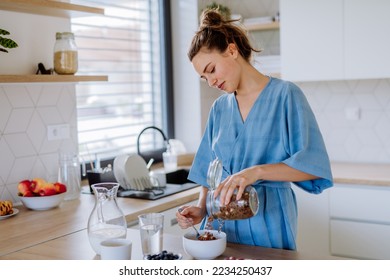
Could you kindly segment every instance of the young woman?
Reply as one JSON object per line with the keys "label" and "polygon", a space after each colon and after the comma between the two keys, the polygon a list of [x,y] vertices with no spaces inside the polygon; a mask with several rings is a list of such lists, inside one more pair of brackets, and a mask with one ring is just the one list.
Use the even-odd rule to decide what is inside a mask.
{"label": "young woman", "polygon": [[[251,45],[245,31],[231,21],[224,21],[220,14],[213,9],[202,13],[201,24],[192,41],[188,54],[195,70],[211,87],[215,87],[226,93],[217,99],[212,106],[206,128],[189,174],[189,179],[204,186],[200,194],[198,205],[185,207],[175,215],[182,229],[201,222],[203,228],[207,219],[206,202],[206,194],[208,190],[207,175],[209,163],[217,158],[223,162],[222,183],[217,187],[215,196],[219,195],[222,203],[227,204],[230,200],[234,191],[238,191],[237,200],[249,184],[257,190],[260,208],[256,215],[248,219],[236,220],[226,220],[222,230],[227,233],[228,242],[296,250],[297,209],[295,196],[291,186],[291,182],[308,192],[316,194],[333,185],[330,163],[324,143],[314,115],[302,91],[293,83],[261,74],[250,63],[252,54],[255,50]],[[218,228],[216,222],[213,227]]]}

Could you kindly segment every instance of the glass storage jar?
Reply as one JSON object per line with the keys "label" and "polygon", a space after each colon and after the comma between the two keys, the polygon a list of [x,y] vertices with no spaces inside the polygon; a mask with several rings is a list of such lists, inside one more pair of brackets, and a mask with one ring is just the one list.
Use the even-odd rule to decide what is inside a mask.
{"label": "glass storage jar", "polygon": [[70,32],[56,32],[56,41],[54,47],[54,71],[58,74],[64,74],[71,75],[76,73],[78,69],[78,52],[76,44],[74,38],[74,34]]}
{"label": "glass storage jar", "polygon": [[225,206],[221,206],[219,196],[214,199],[214,194],[215,190],[221,182],[222,174],[222,162],[217,158],[211,162],[208,170],[207,179],[210,189],[207,194],[206,201],[206,208],[209,216],[216,219],[221,220],[231,220],[244,219],[249,218],[253,216],[257,213],[259,206],[257,191],[251,186],[247,186],[239,200],[236,199],[236,194],[238,190],[237,188],[231,197],[231,201]]}
{"label": "glass storage jar", "polygon": [[207,211],[210,216],[216,219],[229,220],[233,220],[244,219],[249,218],[257,214],[259,208],[259,204],[257,192],[252,186],[247,186],[244,191],[240,199],[236,201],[236,194],[238,189],[236,189],[232,196],[230,201],[227,205],[221,206],[219,196],[214,199],[214,194],[215,190],[208,191],[206,202]]}
{"label": "glass storage jar", "polygon": [[77,155],[72,153],[65,153],[61,152],[59,155],[59,163],[58,178],[58,182],[65,184],[67,188],[67,190],[64,200],[70,200],[77,199],[80,197],[81,189],[81,183],[80,164]]}

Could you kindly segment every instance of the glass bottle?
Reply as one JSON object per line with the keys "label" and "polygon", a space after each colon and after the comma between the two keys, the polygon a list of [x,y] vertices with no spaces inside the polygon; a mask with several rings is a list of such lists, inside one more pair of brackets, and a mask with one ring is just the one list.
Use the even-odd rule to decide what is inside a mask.
{"label": "glass bottle", "polygon": [[251,186],[247,186],[239,200],[236,199],[236,194],[238,189],[235,190],[231,198],[231,200],[227,205],[223,206],[220,205],[220,196],[214,198],[214,194],[215,190],[221,181],[222,173],[222,163],[218,158],[210,163],[207,176],[207,179],[210,189],[207,194],[206,201],[206,208],[209,216],[216,219],[221,220],[231,220],[244,219],[249,218],[253,216],[257,213],[259,206],[257,191]]}
{"label": "glass bottle", "polygon": [[89,242],[96,254],[100,255],[100,244],[103,240],[118,238],[126,238],[127,234],[127,225],[125,217],[118,205],[116,200],[119,183],[109,183],[99,183],[91,185],[95,196],[95,205],[88,220],[88,232]]}
{"label": "glass bottle", "polygon": [[79,163],[77,154],[67,153],[62,153],[62,151],[59,155],[59,165],[58,178],[58,182],[62,183],[66,185],[67,189],[64,200],[71,200],[80,198],[81,188],[81,177]]}
{"label": "glass bottle", "polygon": [[70,32],[56,32],[56,41],[54,47],[54,71],[58,74],[66,74],[71,75],[76,73],[78,69],[78,52],[76,44],[74,38],[74,34]]}

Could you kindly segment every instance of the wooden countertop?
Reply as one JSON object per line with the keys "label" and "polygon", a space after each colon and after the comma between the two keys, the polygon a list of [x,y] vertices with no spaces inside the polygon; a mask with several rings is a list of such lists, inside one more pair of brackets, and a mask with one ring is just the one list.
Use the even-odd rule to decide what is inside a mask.
{"label": "wooden countertop", "polygon": [[[89,243],[86,229],[71,234],[30,247],[21,250],[4,256],[0,256],[0,259],[15,260],[99,260],[100,256],[95,254]],[[243,245],[228,243],[225,252],[217,258],[221,260],[233,256],[237,258],[254,259],[281,260],[289,260],[306,259],[298,252],[294,251]],[[182,236],[168,234],[164,234],[163,239],[163,249],[182,254],[184,260],[189,260],[193,258],[186,254],[182,245]],[[132,260],[142,260],[142,253],[140,235],[138,229],[128,229],[127,239],[132,240]]]}
{"label": "wooden countertop", "polygon": [[[0,259],[16,258],[27,259],[45,258],[52,259],[79,259],[91,259],[95,258],[87,241],[85,232],[89,216],[96,200],[92,194],[82,194],[79,200],[65,201],[57,208],[46,211],[32,211],[22,206],[15,206],[20,212],[16,215],[8,219],[0,220]],[[390,165],[384,164],[361,164],[332,162],[332,170],[335,183],[360,184],[382,186],[390,186]],[[159,212],[167,210],[197,199],[200,187],[189,190],[153,201],[127,198],[118,198],[118,203],[125,214],[128,223],[137,219],[138,214],[148,212]],[[282,250],[282,252],[250,246],[245,258],[260,258],[263,254],[267,259],[303,258],[295,252]],[[229,244],[226,254],[238,256],[243,249],[242,245]],[[48,247],[53,247],[53,255],[41,254],[40,249]],[[59,253],[55,253],[57,248],[61,248],[72,248],[72,250],[63,250]],[[255,256],[251,256],[249,250],[260,250]],[[167,234],[168,245],[172,238]],[[173,237],[174,243],[179,241]],[[85,249],[88,253],[81,253]],[[174,249],[180,250],[180,248],[172,247]]]}
{"label": "wooden countertop", "polygon": [[[88,218],[95,202],[93,194],[82,194],[79,200],[65,201],[57,208],[45,211],[31,211],[22,206],[17,208],[21,211],[11,218],[0,221],[0,259],[9,260],[84,260],[101,259],[95,253],[90,246],[86,230]],[[125,214],[128,222],[137,219],[138,214],[148,212],[158,212],[173,208],[194,200],[198,197],[200,186],[189,190],[154,201],[126,198],[118,198],[118,203]],[[303,259],[302,255],[295,251],[275,249],[235,244],[228,244],[226,252],[217,259],[222,259],[232,256],[237,258],[256,259]],[[183,259],[191,259],[184,251],[182,247],[181,236],[169,234],[164,234],[164,249],[183,254]],[[142,259],[142,252],[138,229],[128,229],[128,238],[133,240],[132,259]]]}
{"label": "wooden countertop", "polygon": [[[63,201],[59,207],[45,211],[35,211],[29,210],[23,206],[15,206],[20,212],[16,215],[8,219],[0,220],[0,256],[24,249],[41,243],[61,237],[86,229],[89,216],[95,203],[94,195],[90,194],[81,194],[80,199],[68,201]],[[200,186],[189,190],[162,198],[154,201],[128,198],[118,198],[118,205],[124,213],[128,222],[135,220],[139,214],[149,212],[159,212],[182,205],[198,198]]]}
{"label": "wooden countertop", "polygon": [[358,163],[332,162],[331,165],[333,175],[335,183],[356,184],[368,185],[385,186],[390,186],[390,164]]}

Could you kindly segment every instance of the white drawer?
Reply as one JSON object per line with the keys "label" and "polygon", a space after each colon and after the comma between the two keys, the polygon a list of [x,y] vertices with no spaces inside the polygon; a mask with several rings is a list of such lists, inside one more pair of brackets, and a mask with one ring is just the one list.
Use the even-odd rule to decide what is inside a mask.
{"label": "white drawer", "polygon": [[337,256],[349,257],[361,259],[390,259],[390,225],[358,222],[354,221],[336,220],[332,219],[330,223],[330,244],[331,254]]}
{"label": "white drawer", "polygon": [[338,184],[330,190],[330,216],[334,218],[338,218],[355,220],[376,222],[385,223],[390,223],[390,187],[374,186],[348,185],[344,184]]}

